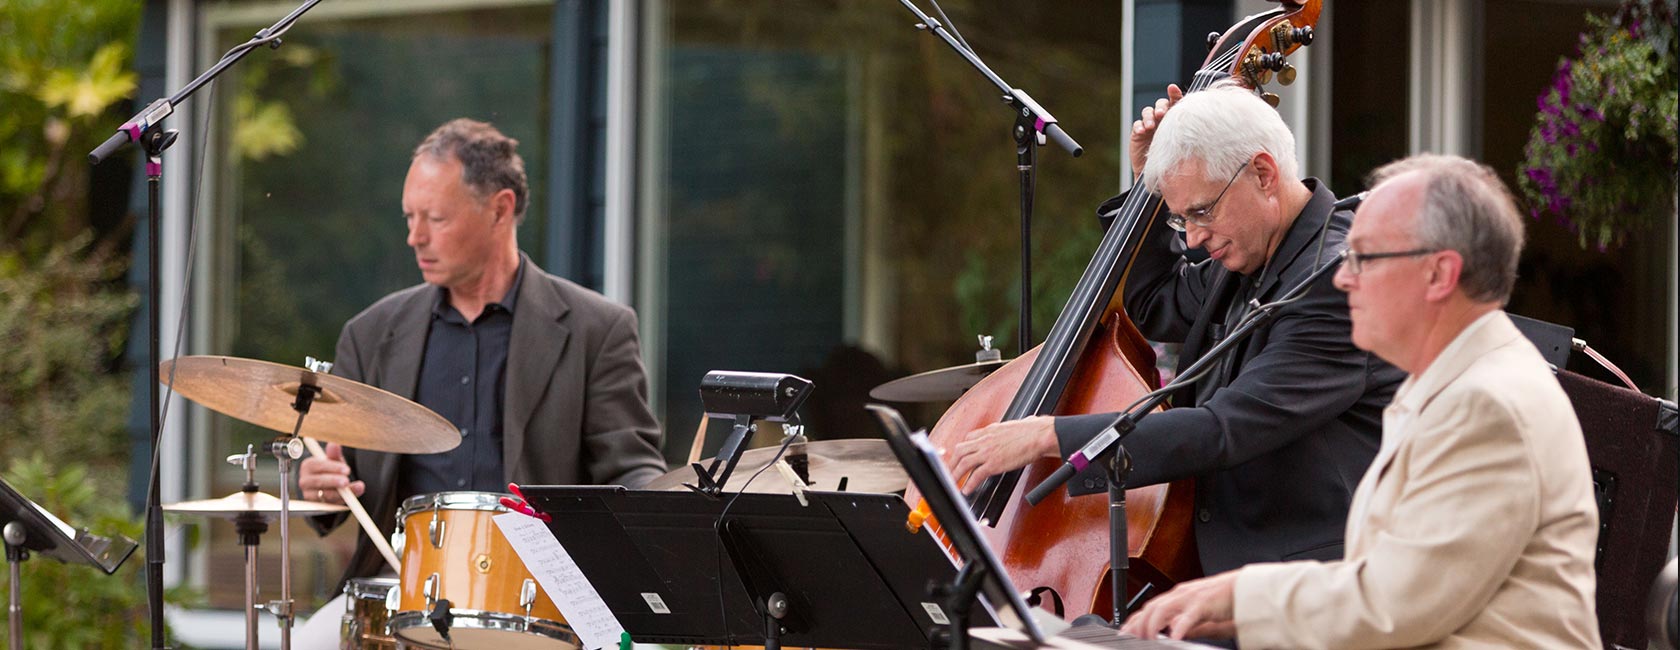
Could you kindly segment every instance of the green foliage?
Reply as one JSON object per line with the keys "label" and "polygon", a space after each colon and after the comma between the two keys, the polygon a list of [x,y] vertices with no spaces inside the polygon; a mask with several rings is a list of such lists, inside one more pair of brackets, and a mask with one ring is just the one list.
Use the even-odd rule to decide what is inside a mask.
{"label": "green foliage", "polygon": [[[337,87],[338,79],[332,72],[333,60],[318,49],[293,41],[264,61],[244,60],[237,92],[232,101],[231,142],[233,152],[244,160],[259,161],[295,153],[304,143],[304,136],[288,103],[301,99],[273,92],[270,82],[271,76],[282,80],[300,74],[308,78],[309,82],[301,92],[311,101],[318,100]],[[263,99],[268,94],[277,94],[277,99]]]}
{"label": "green foliage", "polygon": [[[45,650],[130,647],[148,635],[142,549],[137,550],[115,574],[107,576],[91,566],[70,566],[42,556],[33,556],[23,565],[24,647]],[[120,535],[140,541],[144,524],[129,514],[125,501],[101,487],[96,473],[79,464],[50,461],[38,453],[25,457],[13,456],[4,473],[6,480],[27,497],[70,524],[107,537]],[[197,594],[181,589],[166,590],[166,601],[178,606],[196,602]],[[7,631],[0,628],[0,643],[7,641]],[[0,592],[0,603],[7,603],[8,592]]]}
{"label": "green foliage", "polygon": [[1539,109],[1517,182],[1535,217],[1547,212],[1578,234],[1582,247],[1592,244],[1602,249],[1621,242],[1626,235],[1672,219],[1679,145],[1677,141],[1677,107],[1680,103],[1680,40],[1676,39],[1675,13],[1667,0],[1628,0],[1610,19],[1589,14],[1576,57],[1561,59],[1552,85],[1537,101]]}
{"label": "green foliage", "polygon": [[6,0],[0,3],[0,142],[7,143],[0,155],[0,250],[22,251],[34,258],[88,228],[87,183],[89,168],[84,155],[107,137],[116,123],[123,119],[121,102],[133,94],[137,78],[130,65],[141,3],[130,0]]}
{"label": "green foliage", "polygon": [[124,424],[131,394],[126,375],[112,372],[126,342],[128,318],[137,302],[132,294],[112,287],[122,270],[107,254],[88,249],[88,235],[54,248],[33,264],[16,252],[0,252],[0,344],[7,352],[0,359],[0,444],[11,458],[37,453],[56,463],[84,462],[94,471],[93,486],[110,495],[122,495],[128,459],[128,441]]}

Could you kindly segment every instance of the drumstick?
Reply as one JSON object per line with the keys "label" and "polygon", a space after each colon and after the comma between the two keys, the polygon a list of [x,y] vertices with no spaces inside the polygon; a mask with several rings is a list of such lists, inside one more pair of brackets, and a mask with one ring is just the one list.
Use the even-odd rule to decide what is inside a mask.
{"label": "drumstick", "polygon": [[706,436],[708,421],[708,416],[704,413],[695,435],[688,459],[688,464],[691,465],[698,461],[702,452]]}
{"label": "drumstick", "polygon": [[[347,485],[336,488],[337,492],[371,540],[376,548],[394,571],[401,575],[400,562],[390,545],[357,498]],[[324,458],[326,454],[317,441],[308,437],[301,437],[310,454]]]}

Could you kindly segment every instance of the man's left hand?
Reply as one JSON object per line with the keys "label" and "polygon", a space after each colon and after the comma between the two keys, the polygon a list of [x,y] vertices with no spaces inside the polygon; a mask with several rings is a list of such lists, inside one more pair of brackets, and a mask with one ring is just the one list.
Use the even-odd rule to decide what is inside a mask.
{"label": "man's left hand", "polygon": [[1234,638],[1236,634],[1234,618],[1234,586],[1237,575],[1234,570],[1205,578],[1183,583],[1148,602],[1141,610],[1129,617],[1120,632],[1147,639],[1155,639],[1158,633],[1165,632],[1173,639],[1197,638],[1206,639]]}
{"label": "man's left hand", "polygon": [[1036,416],[1029,418],[993,424],[971,434],[962,442],[950,449],[946,461],[954,476],[966,486],[972,487],[988,477],[1023,467],[1041,458],[1058,456],[1059,449],[1054,428],[1054,417]]}

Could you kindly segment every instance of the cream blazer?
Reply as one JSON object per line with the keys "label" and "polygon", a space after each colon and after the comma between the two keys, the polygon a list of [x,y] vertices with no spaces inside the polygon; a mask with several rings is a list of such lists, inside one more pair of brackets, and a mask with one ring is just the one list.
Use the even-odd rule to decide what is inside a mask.
{"label": "cream blazer", "polygon": [[1571,404],[1542,357],[1502,311],[1493,311],[1466,328],[1422,373],[1408,378],[1384,413],[1384,444],[1353,496],[1343,561],[1258,564],[1241,569],[1236,581],[1234,607],[1239,645],[1246,650],[1273,648],[1537,648],[1598,649],[1601,645],[1594,609],[1594,558],[1598,519],[1584,440]]}

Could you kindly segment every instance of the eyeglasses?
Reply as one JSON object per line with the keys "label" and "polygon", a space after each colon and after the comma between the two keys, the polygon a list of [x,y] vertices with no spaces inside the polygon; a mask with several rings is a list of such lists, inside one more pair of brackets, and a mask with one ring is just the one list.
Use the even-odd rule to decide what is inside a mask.
{"label": "eyeglasses", "polygon": [[1211,203],[1205,207],[1186,210],[1184,215],[1176,213],[1169,213],[1166,222],[1170,227],[1179,232],[1185,232],[1187,223],[1202,228],[1208,227],[1214,222],[1215,218],[1212,212],[1250,162],[1245,161],[1231,178],[1227,184]]}
{"label": "eyeglasses", "polygon": [[1370,253],[1361,253],[1349,250],[1346,254],[1344,268],[1348,274],[1354,276],[1361,274],[1366,263],[1377,260],[1393,258],[1412,257],[1432,254],[1440,251],[1442,249],[1414,249],[1405,251]]}

